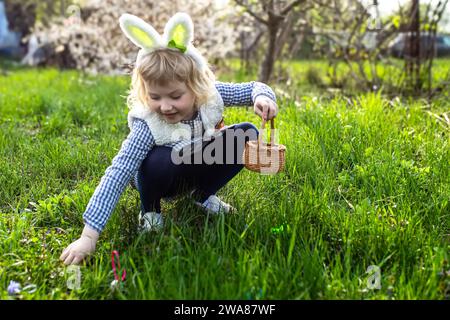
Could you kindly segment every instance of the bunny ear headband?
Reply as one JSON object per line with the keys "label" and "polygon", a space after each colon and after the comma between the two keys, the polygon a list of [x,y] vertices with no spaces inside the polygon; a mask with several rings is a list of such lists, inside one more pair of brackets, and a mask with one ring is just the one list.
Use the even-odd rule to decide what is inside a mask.
{"label": "bunny ear headband", "polygon": [[164,33],[162,37],[152,26],[136,16],[129,14],[122,14],[119,20],[120,26],[125,35],[136,45],[141,48],[137,57],[136,64],[138,65],[143,55],[160,48],[170,48],[178,50],[188,55],[193,58],[201,71],[206,65],[206,61],[200,53],[192,44],[194,30],[193,23],[189,15],[185,13],[179,12],[169,19],[164,29]]}

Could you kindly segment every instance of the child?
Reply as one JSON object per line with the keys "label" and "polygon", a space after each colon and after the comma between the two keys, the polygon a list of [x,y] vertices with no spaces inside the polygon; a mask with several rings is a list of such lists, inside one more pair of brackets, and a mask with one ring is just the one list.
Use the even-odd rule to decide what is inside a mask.
{"label": "child", "polygon": [[66,265],[79,263],[87,256],[95,251],[96,243],[119,198],[129,181],[133,181],[139,192],[141,201],[140,231],[160,230],[163,226],[163,218],[159,200],[188,192],[194,202],[208,213],[214,214],[229,213],[233,208],[215,195],[217,191],[233,178],[243,167],[241,158],[246,140],[257,140],[258,130],[248,122],[224,127],[222,117],[224,105],[254,105],[254,111],[265,120],[273,119],[277,113],[276,99],[272,90],[264,84],[257,82],[235,84],[217,82],[203,57],[192,45],[193,27],[190,17],[184,13],[176,13],[167,24],[162,37],[149,25],[135,16],[125,14],[120,17],[120,26],[127,37],[140,48],[133,73],[130,93],[127,100],[130,110],[128,117],[130,132],[121,149],[108,168],[96,189],[83,215],[85,225],[80,238],[69,245],[59,257]]}

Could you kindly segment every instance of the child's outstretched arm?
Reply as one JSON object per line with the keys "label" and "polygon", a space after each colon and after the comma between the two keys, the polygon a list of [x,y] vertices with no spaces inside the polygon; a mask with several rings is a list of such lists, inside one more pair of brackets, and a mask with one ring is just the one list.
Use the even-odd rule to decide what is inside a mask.
{"label": "child's outstretched arm", "polygon": [[138,169],[140,165],[154,145],[154,139],[147,124],[142,120],[136,120],[133,124],[131,131],[126,140],[122,143],[122,147],[106,171],[89,202],[83,216],[85,226],[80,238],[70,244],[61,254],[60,258],[66,265],[73,264],[78,264],[86,257],[95,251],[96,244],[100,234],[104,228],[118,201],[121,195],[133,174]]}
{"label": "child's outstretched arm", "polygon": [[227,83],[216,81],[216,87],[222,98],[225,106],[254,106],[254,112],[264,119],[269,120],[273,118],[277,115],[278,111],[275,94],[269,86],[263,83],[254,81],[245,83]]}

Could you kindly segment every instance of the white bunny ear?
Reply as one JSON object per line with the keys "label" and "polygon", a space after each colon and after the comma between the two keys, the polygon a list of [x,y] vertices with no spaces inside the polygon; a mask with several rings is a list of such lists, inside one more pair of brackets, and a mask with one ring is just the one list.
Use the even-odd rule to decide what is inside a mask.
{"label": "white bunny ear", "polygon": [[149,50],[158,48],[162,46],[162,39],[158,32],[150,25],[141,19],[136,16],[129,14],[122,14],[119,19],[119,23],[121,28],[124,33],[134,44],[143,49]]}
{"label": "white bunny ear", "polygon": [[163,43],[169,47],[176,48],[183,52],[185,52],[190,43],[192,42],[194,30],[193,23],[189,15],[185,13],[179,12],[172,16],[167,23],[164,30],[163,39]]}
{"label": "white bunny ear", "polygon": [[187,50],[186,54],[187,54],[193,58],[196,62],[200,70],[202,70],[207,66],[207,62],[200,52],[194,47],[191,45],[190,44],[187,48]]}

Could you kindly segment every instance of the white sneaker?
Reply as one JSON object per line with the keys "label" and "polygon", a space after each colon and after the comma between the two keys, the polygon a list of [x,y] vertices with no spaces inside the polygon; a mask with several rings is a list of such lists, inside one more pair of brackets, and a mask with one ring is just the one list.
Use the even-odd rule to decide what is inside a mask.
{"label": "white sneaker", "polygon": [[139,215],[139,232],[143,233],[153,231],[161,231],[164,225],[163,217],[162,214],[154,212],[148,212],[143,215],[142,216],[142,212],[140,212]]}
{"label": "white sneaker", "polygon": [[205,202],[201,203],[196,201],[195,203],[207,211],[208,213],[213,214],[225,214],[235,210],[235,208],[228,204],[222,201],[215,195],[212,195],[208,197],[208,198]]}

